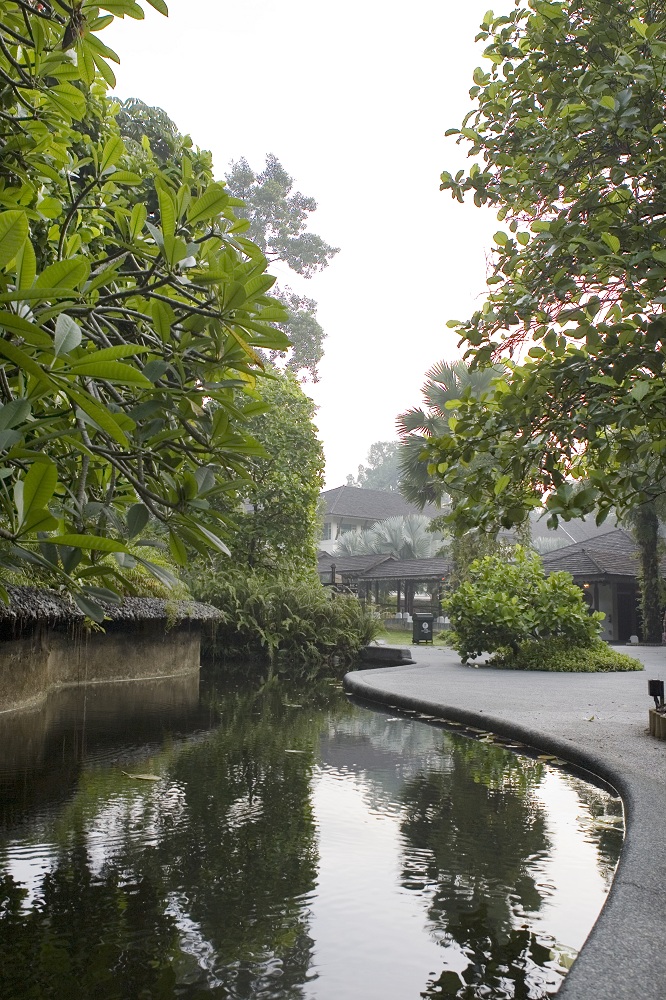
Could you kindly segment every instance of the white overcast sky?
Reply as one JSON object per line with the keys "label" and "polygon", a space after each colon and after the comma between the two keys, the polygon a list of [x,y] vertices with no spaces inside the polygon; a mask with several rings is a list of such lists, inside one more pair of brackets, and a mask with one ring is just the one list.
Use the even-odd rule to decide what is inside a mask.
{"label": "white overcast sky", "polygon": [[325,271],[307,282],[290,279],[291,286],[319,301],[318,317],[327,335],[319,384],[305,387],[318,405],[317,424],[327,457],[326,488],[337,486],[363,462],[373,441],[395,439],[395,415],[419,402],[425,371],[437,361],[458,358],[457,338],[445,326],[449,318],[465,318],[481,303],[485,288],[486,262],[497,222],[493,213],[458,204],[439,190],[439,174],[465,164],[465,154],[444,131],[459,124],[471,106],[468,93],[474,68],[482,63],[482,45],[473,42],[489,0],[411,0],[338,0],[327,3],[298,0],[169,0],[169,19],[148,8],[145,21],[119,20],[100,36],[120,54],[117,94],[162,107],[196,144],[213,152],[216,174],[221,179],[231,161],[245,156],[257,171],[268,153],[274,153],[295,180],[295,187],[318,201],[309,227],[341,251]]}

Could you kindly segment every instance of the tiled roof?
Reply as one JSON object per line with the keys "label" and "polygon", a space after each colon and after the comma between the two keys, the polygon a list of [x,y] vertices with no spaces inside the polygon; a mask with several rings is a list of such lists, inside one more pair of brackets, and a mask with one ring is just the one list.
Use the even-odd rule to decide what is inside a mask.
{"label": "tiled roof", "polygon": [[395,558],[391,555],[384,553],[350,556],[342,555],[338,556],[325,553],[321,553],[318,558],[318,573],[331,572],[332,565],[336,565],[336,572],[343,575],[360,575],[376,566],[389,560],[395,562]]}
{"label": "tiled roof", "polygon": [[423,514],[431,518],[442,512],[433,505],[426,505],[423,509],[405,500],[399,492],[372,490],[346,486],[341,487],[325,491],[319,495],[326,502],[326,514],[342,517],[350,517],[375,521],[381,521],[394,516],[404,516],[416,514]]}
{"label": "tiled roof", "polygon": [[361,578],[365,580],[392,579],[396,580],[415,579],[436,579],[449,576],[452,568],[451,560],[444,558],[433,558],[431,559],[397,560],[390,562],[386,562],[366,571]]}
{"label": "tiled roof", "polygon": [[574,544],[594,539],[618,529],[618,522],[612,514],[601,525],[597,526],[593,518],[578,518],[565,522],[560,519],[557,529],[548,529],[547,524],[548,513],[539,510],[532,513],[530,517],[530,523],[532,539],[545,538],[566,539],[567,543]]}
{"label": "tiled roof", "polygon": [[543,555],[542,560],[546,573],[562,570],[569,572],[575,577],[589,577],[616,576],[636,578],[639,572],[637,545],[629,533],[623,529],[616,529],[591,539],[567,546]]}

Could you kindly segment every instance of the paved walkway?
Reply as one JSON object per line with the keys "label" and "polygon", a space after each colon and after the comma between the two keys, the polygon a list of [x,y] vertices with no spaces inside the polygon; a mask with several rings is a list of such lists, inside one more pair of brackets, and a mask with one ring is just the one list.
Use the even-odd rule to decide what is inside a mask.
{"label": "paved walkway", "polygon": [[455,652],[444,647],[412,646],[415,665],[358,671],[346,675],[345,687],[359,697],[416,709],[510,736],[587,768],[610,782],[622,794],[626,816],[626,838],[618,870],[605,907],[558,995],[569,1000],[666,1000],[666,743],[652,738],[647,730],[648,710],[653,703],[647,693],[647,680],[654,677],[666,680],[666,647],[636,647],[625,650],[646,664],[643,672],[603,674],[574,674],[507,671],[463,666]]}

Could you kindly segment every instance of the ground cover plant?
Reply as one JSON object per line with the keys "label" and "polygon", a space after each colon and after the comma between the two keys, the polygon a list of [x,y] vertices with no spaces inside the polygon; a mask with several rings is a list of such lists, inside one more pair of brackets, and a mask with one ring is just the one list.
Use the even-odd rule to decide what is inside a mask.
{"label": "ground cover plant", "polygon": [[492,665],[522,669],[559,670],[624,670],[641,669],[641,664],[608,648],[598,637],[604,614],[588,610],[582,593],[568,573],[558,572],[545,576],[539,556],[517,545],[510,560],[503,555],[488,556],[471,564],[468,579],[447,599],[445,607],[453,629],[448,638],[449,643],[459,652],[464,663],[485,653],[492,655]]}

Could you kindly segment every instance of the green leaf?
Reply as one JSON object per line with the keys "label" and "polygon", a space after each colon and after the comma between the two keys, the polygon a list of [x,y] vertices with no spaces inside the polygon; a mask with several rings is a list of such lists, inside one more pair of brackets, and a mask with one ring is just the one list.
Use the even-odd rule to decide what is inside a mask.
{"label": "green leaf", "polygon": [[610,248],[613,253],[618,253],[620,249],[621,244],[619,239],[614,235],[608,232],[601,233],[601,240]]}
{"label": "green leaf", "polygon": [[156,181],[155,186],[157,191],[160,214],[161,229],[163,237],[174,236],[176,220],[175,209],[175,201],[172,193],[165,183]]}
{"label": "green leaf", "polygon": [[126,170],[114,170],[106,176],[105,180],[108,183],[136,186],[140,185],[142,180],[141,176],[139,174]]}
{"label": "green leaf", "polygon": [[125,151],[125,147],[122,138],[118,135],[113,135],[105,143],[100,161],[99,170],[101,175],[116,165],[123,155]]}
{"label": "green leaf", "polygon": [[31,406],[30,401],[24,398],[12,400],[0,408],[0,430],[13,428],[25,422],[31,412]]}
{"label": "green leaf", "polygon": [[114,382],[126,385],[142,385],[148,388],[152,388],[152,384],[139,370],[121,362],[92,360],[84,359],[70,364],[70,370],[72,374]]}
{"label": "green leaf", "polygon": [[130,217],[129,228],[131,240],[135,240],[141,233],[147,217],[147,208],[143,202],[139,202],[134,206]]}
{"label": "green leaf", "polygon": [[179,581],[175,576],[163,567],[148,560],[140,557],[136,557],[138,562],[153,576],[166,586],[171,588],[177,585]]}
{"label": "green leaf", "polygon": [[76,348],[80,345],[82,338],[81,330],[77,323],[69,316],[65,313],[60,313],[56,320],[56,324],[54,340],[54,353],[55,357],[68,353]]}
{"label": "green leaf", "polygon": [[94,423],[99,429],[103,431],[124,448],[128,446],[128,440],[123,430],[111,414],[109,410],[101,406],[87,393],[82,390],[76,389],[69,383],[63,389],[67,394]]}
{"label": "green leaf", "polygon": [[50,380],[48,375],[30,356],[10,342],[0,339],[0,354],[8,358],[16,364],[21,369],[41,381],[50,384]]}
{"label": "green leaf", "polygon": [[59,524],[58,519],[52,515],[48,509],[34,507],[27,513],[18,533],[17,537],[19,537],[37,532],[44,532],[51,531],[57,528]]}
{"label": "green leaf", "polygon": [[48,542],[51,544],[76,548],[84,550],[91,550],[110,553],[126,551],[126,546],[122,543],[110,538],[99,536],[83,534],[70,533],[49,537]]}
{"label": "green leaf", "polygon": [[169,549],[172,557],[177,565],[184,566],[187,564],[187,550],[181,539],[171,530],[169,533]]}
{"label": "green leaf", "polygon": [[145,15],[140,6],[132,0],[105,0],[105,2],[96,2],[96,6],[102,9],[114,14],[118,17],[122,18],[126,15],[135,19],[143,19]]}
{"label": "green leaf", "polygon": [[43,92],[46,100],[60,113],[64,114],[67,118],[82,119],[86,110],[86,102],[84,94],[70,83],[64,82],[49,88]]}
{"label": "green leaf", "polygon": [[141,345],[123,344],[95,351],[88,357],[80,359],[77,363],[84,363],[88,361],[100,362],[104,362],[137,355],[150,352],[150,348],[145,345]]}
{"label": "green leaf", "polygon": [[105,610],[96,602],[88,598],[84,595],[80,593],[73,593],[73,599],[77,606],[87,617],[96,622],[101,623],[105,620],[107,616]]}
{"label": "green leaf", "polygon": [[494,494],[496,497],[503,493],[511,481],[511,476],[506,474],[499,477],[494,486]]}
{"label": "green leaf", "polygon": [[42,347],[50,348],[52,343],[52,337],[39,327],[31,323],[17,314],[4,311],[0,311],[0,328],[4,328],[8,332],[16,334],[29,344]]}
{"label": "green leaf", "polygon": [[126,520],[127,528],[129,537],[132,538],[139,534],[150,520],[150,513],[147,508],[143,503],[136,503],[130,507],[127,513]]}
{"label": "green leaf", "polygon": [[[20,505],[20,527],[24,529],[35,510],[43,512],[53,495],[57,482],[57,470],[55,464],[50,459],[33,463],[22,481],[21,503],[17,505],[17,510]],[[33,524],[35,520],[33,516]]]}
{"label": "green leaf", "polygon": [[629,394],[637,401],[642,401],[648,393],[652,387],[651,383],[647,380],[640,380],[633,384]]}
{"label": "green leaf", "polygon": [[191,206],[187,215],[187,221],[193,225],[197,223],[219,215],[227,205],[229,200],[229,195],[224,186],[219,183],[214,183],[209,185],[205,192]]}
{"label": "green leaf", "polygon": [[602,97],[601,96],[599,103],[610,110],[615,112],[616,106],[615,99],[611,96],[607,95]]}
{"label": "green leaf", "polygon": [[16,284],[18,289],[28,288],[33,284],[36,274],[36,259],[34,249],[30,240],[26,238],[21,249],[16,256]]}
{"label": "green leaf", "polygon": [[0,269],[14,259],[22,248],[28,236],[29,228],[26,213],[17,209],[0,212]]}
{"label": "green leaf", "polygon": [[155,330],[165,344],[169,340],[171,333],[171,326],[175,319],[175,314],[169,305],[155,298],[151,303],[151,314]]}
{"label": "green leaf", "polygon": [[90,264],[84,257],[73,257],[64,260],[58,261],[46,267],[37,278],[35,284],[36,288],[57,289],[73,289],[78,287],[87,279],[90,272]]}
{"label": "green leaf", "polygon": [[168,17],[168,8],[166,3],[162,0],[146,0],[150,5],[159,12]]}
{"label": "green leaf", "polygon": [[218,551],[226,555],[230,556],[231,552],[224,542],[214,533],[199,523],[191,525],[191,526],[194,531],[202,536],[214,548]]}

